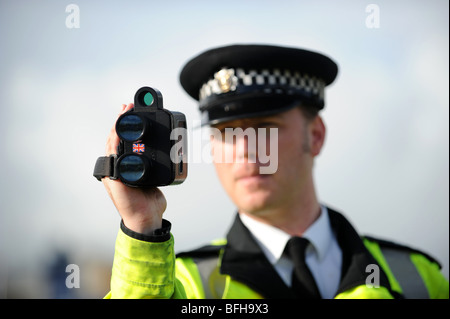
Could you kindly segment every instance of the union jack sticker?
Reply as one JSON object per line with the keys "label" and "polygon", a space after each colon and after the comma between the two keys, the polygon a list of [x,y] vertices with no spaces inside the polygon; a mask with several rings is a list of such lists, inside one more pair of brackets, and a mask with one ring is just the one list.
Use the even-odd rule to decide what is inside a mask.
{"label": "union jack sticker", "polygon": [[137,143],[133,144],[132,152],[133,151],[135,153],[144,153],[145,151],[145,144],[135,144]]}

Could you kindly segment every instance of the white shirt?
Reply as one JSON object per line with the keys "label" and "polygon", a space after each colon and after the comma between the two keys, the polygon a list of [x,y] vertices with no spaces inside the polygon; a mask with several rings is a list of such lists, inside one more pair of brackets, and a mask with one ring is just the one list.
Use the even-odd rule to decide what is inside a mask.
{"label": "white shirt", "polygon": [[[335,296],[339,284],[342,264],[342,253],[330,224],[327,208],[322,205],[320,216],[306,231],[302,236],[309,240],[310,244],[306,250],[306,262],[312,273],[322,297],[329,300]],[[291,279],[293,268],[293,262],[283,254],[286,245],[291,236],[283,231],[273,226],[262,223],[244,214],[239,214],[244,225],[249,229],[256,241],[260,246],[264,254],[286,284],[291,287]]]}

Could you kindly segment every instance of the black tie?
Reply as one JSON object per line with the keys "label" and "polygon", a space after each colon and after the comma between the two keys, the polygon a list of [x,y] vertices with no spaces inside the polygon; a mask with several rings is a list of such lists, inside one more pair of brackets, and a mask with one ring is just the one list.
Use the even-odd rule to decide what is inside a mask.
{"label": "black tie", "polygon": [[321,299],[320,293],[311,272],[306,263],[305,258],[305,252],[306,248],[309,243],[307,239],[299,237],[292,237],[288,242],[286,246],[285,250],[287,254],[291,259],[294,264],[294,269],[292,277],[292,287],[296,293],[300,298],[317,299]]}

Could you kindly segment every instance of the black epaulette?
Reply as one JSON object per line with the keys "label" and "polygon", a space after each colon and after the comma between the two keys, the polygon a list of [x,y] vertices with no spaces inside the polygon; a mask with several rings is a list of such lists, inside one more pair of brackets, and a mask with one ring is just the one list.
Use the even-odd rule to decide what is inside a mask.
{"label": "black epaulette", "polygon": [[192,258],[210,258],[214,257],[219,256],[220,251],[225,247],[225,244],[221,245],[206,245],[196,249],[190,251],[182,252],[177,253],[176,256],[178,258],[183,258],[187,257]]}
{"label": "black epaulette", "polygon": [[442,268],[440,262],[433,257],[427,253],[418,249],[402,244],[395,242],[390,241],[383,239],[377,238],[370,236],[363,236],[363,238],[367,239],[367,240],[375,242],[379,245],[381,249],[385,248],[402,251],[408,251],[406,252],[421,254],[432,262],[436,263],[439,267],[440,268]]}
{"label": "black epaulette", "polygon": [[221,245],[215,245],[209,244],[193,250],[176,254],[176,258],[191,258],[196,265],[201,281],[203,288],[205,299],[221,299],[225,290],[226,284],[226,277],[220,273],[220,263],[219,259],[221,250],[225,247],[225,244]]}

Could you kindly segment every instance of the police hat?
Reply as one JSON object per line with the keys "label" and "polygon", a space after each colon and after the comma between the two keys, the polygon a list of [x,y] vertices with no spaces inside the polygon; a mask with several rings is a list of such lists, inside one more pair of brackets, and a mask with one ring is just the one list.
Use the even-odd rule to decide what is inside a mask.
{"label": "police hat", "polygon": [[331,59],[321,54],[303,49],[266,45],[232,45],[212,49],[204,52],[187,62],[180,74],[181,85],[190,96],[199,101],[199,107],[202,114],[202,125],[208,124],[212,125],[239,118],[261,116],[277,113],[299,105],[311,107],[318,111],[324,107],[324,88],[333,82],[337,75],[338,67]]}

